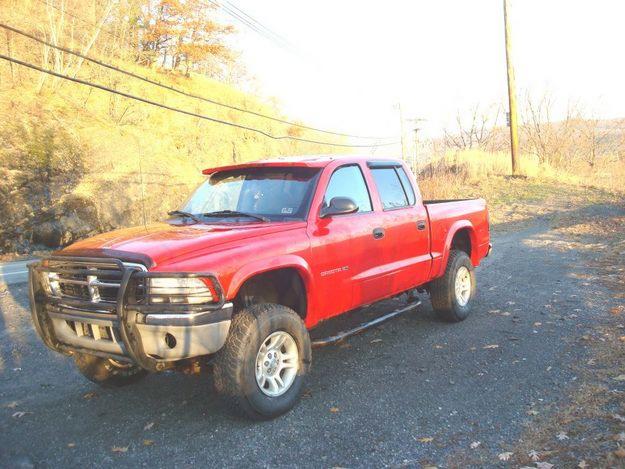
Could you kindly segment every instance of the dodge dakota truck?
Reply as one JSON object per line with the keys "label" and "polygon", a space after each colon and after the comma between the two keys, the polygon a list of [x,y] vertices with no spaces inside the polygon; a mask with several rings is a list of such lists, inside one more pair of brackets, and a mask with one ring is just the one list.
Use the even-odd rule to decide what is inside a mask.
{"label": "dodge dakota truck", "polygon": [[419,293],[428,293],[434,310],[448,321],[462,321],[469,315],[476,292],[475,268],[490,251],[489,222],[484,199],[423,201],[415,178],[403,161],[383,158],[351,157],[304,157],[260,161],[204,170],[205,180],[179,210],[172,211],[164,222],[105,233],[78,242],[28,266],[32,318],[38,335],[50,349],[72,356],[80,373],[100,385],[117,386],[133,383],[148,373],[171,369],[195,370],[210,362],[217,391],[234,410],[253,419],[270,419],[286,412],[297,403],[312,360],[310,331],[328,319],[382,300],[406,293],[414,305]]}

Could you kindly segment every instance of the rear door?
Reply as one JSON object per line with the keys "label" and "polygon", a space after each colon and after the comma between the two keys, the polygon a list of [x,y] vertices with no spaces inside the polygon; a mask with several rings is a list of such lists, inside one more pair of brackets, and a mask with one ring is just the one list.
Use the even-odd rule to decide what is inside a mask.
{"label": "rear door", "polygon": [[383,223],[389,245],[386,255],[386,267],[392,275],[392,287],[394,294],[424,283],[429,279],[431,262],[428,221],[427,212],[423,204],[419,193],[415,189],[416,185],[412,178],[400,162],[369,162],[368,165],[381,202],[383,217]]}
{"label": "rear door", "polygon": [[[373,281],[379,273],[379,264],[387,239],[383,236],[375,236],[374,231],[381,228],[383,215],[380,211],[374,211],[370,193],[364,174],[365,168],[357,164],[346,164],[334,169],[328,179],[324,178],[320,181],[320,189],[327,180],[323,193],[323,198],[317,198],[317,206],[314,210],[312,221],[309,225],[311,244],[313,269],[317,286],[317,290],[320,294],[318,312],[324,319],[369,302],[374,301],[384,295],[389,286]],[[333,198],[338,196],[351,198],[359,207],[356,213],[319,218],[319,209]]]}

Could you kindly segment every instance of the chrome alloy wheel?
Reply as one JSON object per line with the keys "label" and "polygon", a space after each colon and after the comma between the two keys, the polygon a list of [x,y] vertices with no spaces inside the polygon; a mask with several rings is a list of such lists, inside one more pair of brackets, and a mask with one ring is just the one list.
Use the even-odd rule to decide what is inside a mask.
{"label": "chrome alloy wheel", "polygon": [[456,274],[455,281],[455,291],[456,299],[457,303],[461,306],[465,306],[469,302],[471,295],[471,274],[468,268],[462,265],[458,270]]}
{"label": "chrome alloy wheel", "polygon": [[297,375],[299,366],[299,355],[297,345],[292,336],[286,332],[282,331],[278,331],[269,335],[262,343],[257,354],[255,374],[257,384],[262,392],[266,395],[272,397],[280,396],[289,390]]}

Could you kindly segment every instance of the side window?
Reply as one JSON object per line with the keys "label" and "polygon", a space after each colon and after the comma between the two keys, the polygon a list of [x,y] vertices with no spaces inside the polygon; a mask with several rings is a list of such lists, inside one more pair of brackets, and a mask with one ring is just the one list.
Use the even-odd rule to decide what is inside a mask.
{"label": "side window", "polygon": [[375,181],[381,200],[384,210],[408,206],[408,199],[395,168],[391,167],[385,168],[372,168],[371,172]]}
{"label": "side window", "polygon": [[397,174],[398,174],[407,196],[409,205],[414,205],[416,200],[414,189],[403,167],[396,167]]}
{"label": "side window", "polygon": [[333,173],[327,187],[324,200],[327,205],[333,197],[350,197],[359,207],[358,212],[370,212],[372,209],[371,201],[365,180],[359,167],[355,165],[340,167]]}

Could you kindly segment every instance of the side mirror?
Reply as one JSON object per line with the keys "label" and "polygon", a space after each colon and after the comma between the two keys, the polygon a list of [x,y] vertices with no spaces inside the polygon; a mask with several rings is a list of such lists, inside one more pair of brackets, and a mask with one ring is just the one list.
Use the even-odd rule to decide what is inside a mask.
{"label": "side mirror", "polygon": [[326,207],[322,208],[320,215],[320,218],[324,218],[336,215],[348,214],[358,212],[358,206],[351,198],[345,197],[335,197],[331,199],[330,204]]}

